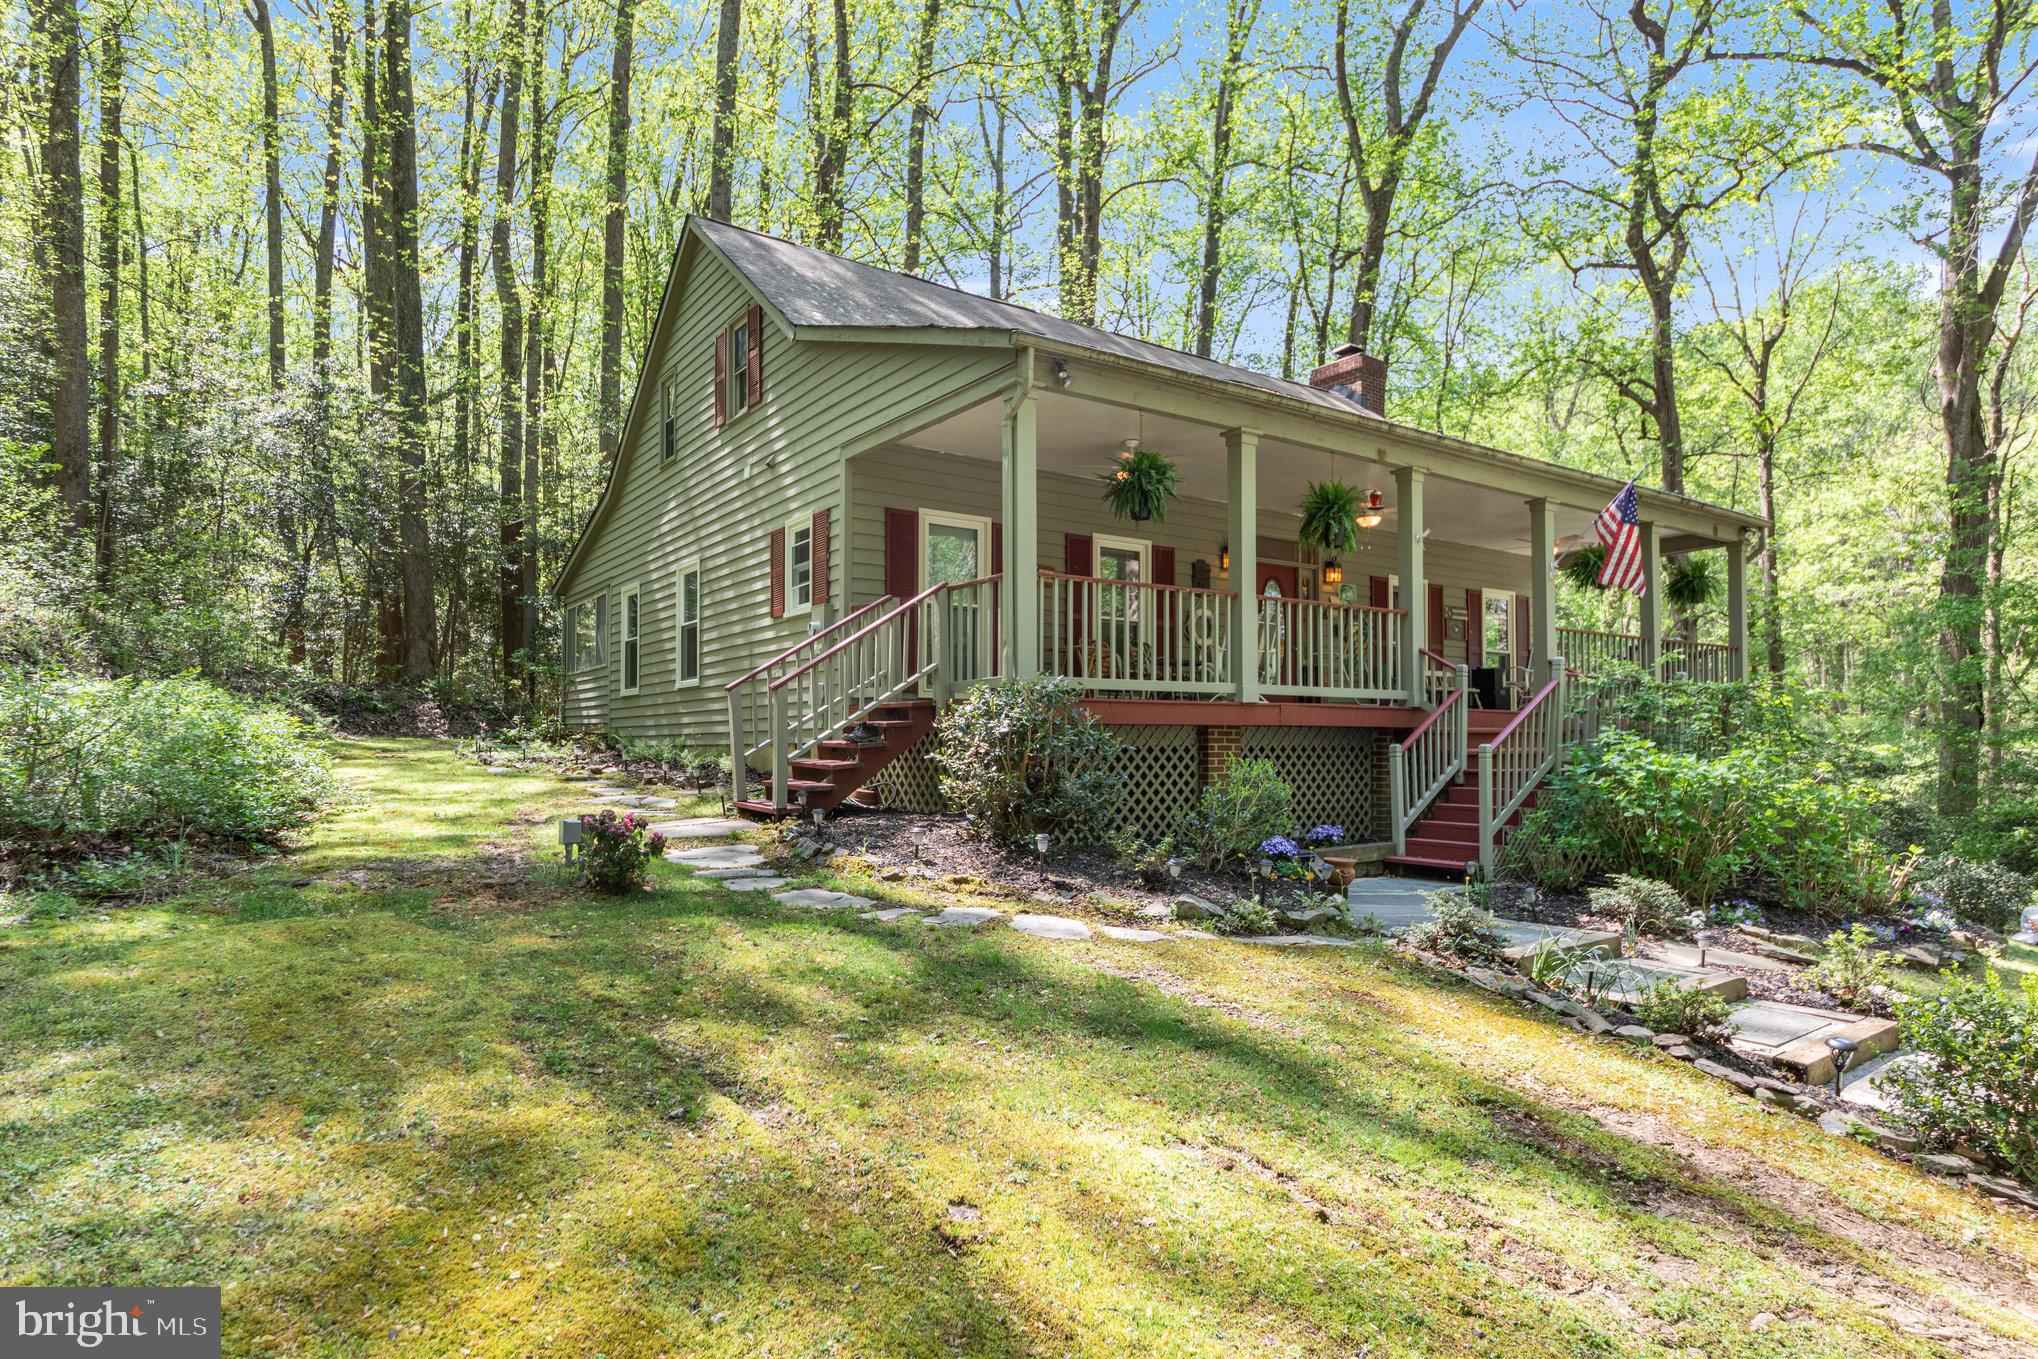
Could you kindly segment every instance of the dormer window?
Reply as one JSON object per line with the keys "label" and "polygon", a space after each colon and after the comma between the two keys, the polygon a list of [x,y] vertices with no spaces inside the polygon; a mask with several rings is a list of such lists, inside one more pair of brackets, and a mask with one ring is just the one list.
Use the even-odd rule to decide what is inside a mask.
{"label": "dormer window", "polygon": [[660,450],[661,462],[670,462],[676,457],[678,438],[678,419],[680,402],[678,377],[668,377],[663,386],[663,401]]}
{"label": "dormer window", "polygon": [[752,400],[749,378],[749,364],[747,360],[751,343],[751,332],[746,318],[735,323],[730,330],[729,352],[733,356],[742,356],[731,366],[729,400],[729,411],[732,417],[748,410]]}
{"label": "dormer window", "polygon": [[725,425],[758,404],[764,395],[763,350],[764,327],[762,307],[754,303],[714,334],[714,413],[717,426]]}

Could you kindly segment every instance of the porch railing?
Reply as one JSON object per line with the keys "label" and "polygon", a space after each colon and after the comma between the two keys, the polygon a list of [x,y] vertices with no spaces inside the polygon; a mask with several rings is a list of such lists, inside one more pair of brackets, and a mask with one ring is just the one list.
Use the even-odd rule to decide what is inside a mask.
{"label": "porch railing", "polygon": [[1432,708],[1443,702],[1446,697],[1458,687],[1458,668],[1441,653],[1430,648],[1423,648],[1420,653],[1423,659],[1424,690],[1427,701]]}
{"label": "porch railing", "polygon": [[1499,832],[1561,758],[1567,743],[1568,693],[1569,680],[1563,656],[1551,660],[1551,678],[1492,740],[1479,746],[1477,756],[1479,838],[1479,864],[1489,874],[1495,865]]}
{"label": "porch railing", "polygon": [[1261,688],[1267,694],[1318,696],[1331,699],[1384,699],[1396,697],[1403,688],[1400,666],[1400,610],[1293,598],[1263,597],[1255,601],[1260,632]]}
{"label": "porch railing", "polygon": [[1235,626],[1235,597],[1230,592],[1132,581],[1114,581],[1042,571],[1039,580],[1043,671],[1073,678],[1096,693],[1228,694],[1233,690],[1231,629]]}
{"label": "porch railing", "polygon": [[1730,644],[1699,642],[1682,639],[1665,639],[1660,672],[1666,677],[1678,677],[1692,682],[1723,683],[1732,681],[1736,676],[1739,648]]}
{"label": "porch railing", "polygon": [[1395,854],[1406,854],[1408,832],[1433,802],[1451,783],[1463,776],[1467,753],[1467,715],[1470,704],[1468,666],[1455,667],[1455,688],[1448,690],[1434,709],[1402,741],[1388,746],[1391,822]]}
{"label": "porch railing", "polygon": [[1606,673],[1615,666],[1643,667],[1646,663],[1645,639],[1638,634],[1621,633],[1560,627],[1558,633],[1562,651],[1578,674],[1588,677],[1595,677]]}
{"label": "porch railing", "polygon": [[739,801],[745,797],[749,761],[764,753],[772,744],[771,727],[766,724],[770,714],[770,683],[789,673],[899,601],[882,596],[818,630],[750,672],[725,686],[731,736],[732,798]]}
{"label": "porch railing", "polygon": [[1009,674],[1009,650],[1003,626],[1001,599],[1001,575],[995,574],[945,586],[922,605],[921,629],[935,655],[934,698],[943,706],[961,689]]}

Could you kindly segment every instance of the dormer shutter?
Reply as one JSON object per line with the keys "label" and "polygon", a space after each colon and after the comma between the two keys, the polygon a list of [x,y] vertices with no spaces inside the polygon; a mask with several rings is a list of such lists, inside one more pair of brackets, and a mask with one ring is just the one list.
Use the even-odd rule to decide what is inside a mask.
{"label": "dormer shutter", "polygon": [[754,405],[761,401],[764,394],[763,345],[763,313],[761,305],[753,303],[748,310],[746,326],[747,352],[744,358],[747,368],[750,403]]}

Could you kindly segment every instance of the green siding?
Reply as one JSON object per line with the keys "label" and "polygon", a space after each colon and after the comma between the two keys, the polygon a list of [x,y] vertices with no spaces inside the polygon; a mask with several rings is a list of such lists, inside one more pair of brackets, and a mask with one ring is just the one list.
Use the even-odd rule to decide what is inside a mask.
{"label": "green siding", "polygon": [[[845,578],[840,449],[1013,368],[1011,349],[794,341],[767,316],[764,341],[764,401],[717,430],[713,422],[713,336],[754,300],[743,281],[712,249],[697,247],[674,284],[677,294],[643,375],[644,411],[628,438],[609,504],[560,590],[567,603],[604,591],[610,598],[610,649],[606,668],[568,677],[562,713],[568,726],[715,747],[727,741],[724,685],[791,645],[828,616],[827,610],[776,620],[769,618],[768,540],[773,528],[826,507],[833,512],[831,555],[834,602],[840,605]],[[701,681],[676,687],[676,583],[680,565],[698,557],[703,569]],[[642,586],[640,687],[633,695],[622,695],[620,591],[634,581]],[[665,375],[675,372],[682,401],[677,457],[661,465],[659,390]]]}

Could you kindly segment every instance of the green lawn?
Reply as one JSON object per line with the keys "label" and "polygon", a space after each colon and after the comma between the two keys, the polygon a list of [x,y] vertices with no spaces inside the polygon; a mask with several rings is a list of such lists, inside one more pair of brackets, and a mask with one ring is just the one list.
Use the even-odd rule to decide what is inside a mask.
{"label": "green lawn", "polygon": [[1278,951],[1231,943],[1052,944],[994,928],[967,935],[786,908],[660,867],[657,892],[623,904],[576,895],[558,870],[550,819],[576,804],[569,785],[456,764],[442,744],[375,740],[342,747],[356,799],[296,853],[164,905],[102,911],[44,897],[0,930],[0,1279],[10,1283],[223,1283],[230,1355],[929,1355],[2015,1355],[2038,1343],[2038,1235],[2033,1222],[1749,1102],[1669,1060],[1585,1039],[1369,950]]}

